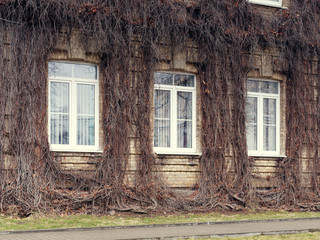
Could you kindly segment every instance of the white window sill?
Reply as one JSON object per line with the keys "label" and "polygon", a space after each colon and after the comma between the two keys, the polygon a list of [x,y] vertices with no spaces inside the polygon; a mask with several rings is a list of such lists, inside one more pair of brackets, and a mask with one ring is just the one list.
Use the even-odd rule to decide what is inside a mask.
{"label": "white window sill", "polygon": [[72,153],[103,153],[103,151],[101,150],[96,150],[82,149],[84,150],[73,149],[69,150],[65,149],[50,149],[51,152],[57,152]]}
{"label": "white window sill", "polygon": [[259,2],[249,1],[250,3],[258,5],[262,5],[263,6],[276,8],[283,9],[287,9],[289,8],[281,5],[278,5],[270,3],[263,3]]}
{"label": "white window sill", "polygon": [[155,151],[155,154],[158,155],[171,155],[186,156],[201,156],[202,154],[203,153],[192,152],[194,153],[186,152],[165,152]]}
{"label": "white window sill", "polygon": [[284,155],[280,155],[274,154],[276,155],[269,154],[271,155],[256,154],[248,154],[249,157],[256,157],[271,158],[283,158],[288,157]]}

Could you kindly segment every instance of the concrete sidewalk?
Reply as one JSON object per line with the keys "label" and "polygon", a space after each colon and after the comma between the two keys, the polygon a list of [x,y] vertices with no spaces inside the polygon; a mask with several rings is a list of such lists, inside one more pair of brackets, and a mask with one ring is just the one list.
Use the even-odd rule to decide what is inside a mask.
{"label": "concrete sidewalk", "polygon": [[97,240],[120,239],[169,239],[195,237],[211,237],[232,236],[237,235],[241,236],[252,235],[266,235],[277,234],[296,233],[320,231],[320,218],[309,218],[307,219],[291,219],[269,220],[248,221],[230,222],[217,222],[197,223],[179,224],[157,225],[114,227],[83,229],[65,229],[47,230],[25,231],[0,232],[0,240],[74,240]]}

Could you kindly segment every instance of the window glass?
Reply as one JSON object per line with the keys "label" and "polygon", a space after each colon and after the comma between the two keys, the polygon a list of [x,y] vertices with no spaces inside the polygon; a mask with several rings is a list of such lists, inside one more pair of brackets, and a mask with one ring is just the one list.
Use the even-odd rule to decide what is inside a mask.
{"label": "window glass", "polygon": [[263,132],[264,138],[264,146],[263,150],[266,151],[275,151],[276,149],[276,99],[263,98],[263,114],[264,134]]}
{"label": "window glass", "polygon": [[174,77],[174,82],[175,82],[174,84],[178,86],[181,86],[194,87],[194,77],[195,76],[191,75],[175,74]]}
{"label": "window glass", "polygon": [[261,81],[260,83],[261,87],[261,92],[263,93],[267,93],[278,94],[278,83],[274,82]]}
{"label": "window glass", "polygon": [[263,150],[266,151],[276,151],[276,126],[264,125],[263,130],[263,137],[264,135],[263,144]]}
{"label": "window glass", "polygon": [[72,77],[72,64],[68,63],[54,62],[49,62],[49,76],[52,77]]}
{"label": "window glass", "polygon": [[169,90],[155,90],[154,105],[155,118],[154,133],[155,133],[154,138],[154,143],[155,147],[170,147],[170,134],[171,136],[170,129],[170,108],[171,94]]}
{"label": "window glass", "polygon": [[276,99],[266,98],[264,98],[263,101],[263,123],[266,124],[276,124]]}
{"label": "window glass", "polygon": [[252,80],[248,80],[247,83],[247,91],[250,92],[259,92],[259,81]]}
{"label": "window glass", "polygon": [[90,79],[97,79],[97,67],[92,65],[89,65],[77,64],[75,65],[74,66],[74,76],[75,78]]}
{"label": "window glass", "polygon": [[51,109],[50,113],[51,119],[50,123],[51,129],[51,137],[50,142],[54,144],[69,144],[69,84],[67,83],[55,82],[51,82],[50,87],[50,103]]}
{"label": "window glass", "polygon": [[51,118],[50,123],[51,129],[50,142],[53,144],[60,144],[65,145],[69,144],[69,115],[67,114],[51,114]]}
{"label": "window glass", "polygon": [[172,85],[173,85],[173,75],[168,73],[161,73],[159,72],[154,74],[154,84]]}
{"label": "window glass", "polygon": [[177,100],[177,119],[178,129],[177,127],[178,133],[177,131],[178,137],[177,142],[178,148],[192,148],[192,92],[179,92],[178,90],[177,95],[178,99]]}
{"label": "window glass", "polygon": [[50,96],[51,96],[50,100],[51,112],[62,113],[68,113],[69,111],[69,83],[53,82],[51,82],[50,85]]}
{"label": "window glass", "polygon": [[95,143],[94,135],[95,131],[95,86],[86,84],[77,84],[77,100],[78,98],[77,107],[77,145],[94,145]]}
{"label": "window glass", "polygon": [[257,150],[257,98],[255,97],[248,97],[247,100],[246,114],[247,118],[246,117],[247,131],[247,144],[248,150]]}

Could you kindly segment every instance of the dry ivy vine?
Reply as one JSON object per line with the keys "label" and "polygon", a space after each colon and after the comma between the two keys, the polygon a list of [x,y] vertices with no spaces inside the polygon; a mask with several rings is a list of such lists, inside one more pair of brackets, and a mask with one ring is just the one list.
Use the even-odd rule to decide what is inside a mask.
{"label": "dry ivy vine", "polygon": [[[301,207],[313,209],[319,203],[319,147],[320,75],[320,31],[319,27],[320,1],[292,0],[288,10],[277,10],[267,14],[243,0],[206,0],[190,1],[168,0],[143,0],[139,1],[121,0],[0,0],[0,170],[0,210],[6,212],[15,211],[25,215],[33,211],[68,210],[75,211],[104,212],[110,209],[171,210],[206,210],[218,207],[231,209],[237,206]],[[47,62],[62,32],[69,38],[76,27],[81,34],[84,49],[93,41],[101,61],[100,70],[103,80],[103,112],[104,152],[93,175],[85,177],[61,170],[58,160],[49,149],[47,127]],[[159,177],[153,172],[155,164],[151,140],[152,127],[150,122],[152,77],[160,58],[160,45],[165,43],[169,49],[182,49],[191,41],[197,44],[199,59],[197,64],[201,93],[202,135],[202,156],[200,160],[201,176],[196,194],[184,198],[166,188]],[[277,188],[262,192],[253,188],[251,171],[254,161],[247,156],[245,121],[246,74],[253,68],[253,57],[257,47],[273,49],[279,53],[281,74],[287,75],[286,86],[286,157],[280,161],[280,183]],[[134,132],[139,140],[137,147],[140,153],[133,187],[124,185],[125,171],[128,161],[130,136]],[[302,175],[303,149],[307,149],[310,159],[308,169],[309,175]],[[312,189],[303,188],[303,182],[308,179]],[[63,183],[71,183],[73,188],[63,187]],[[230,161],[234,172],[229,171]],[[8,162],[11,167],[5,171]]]}

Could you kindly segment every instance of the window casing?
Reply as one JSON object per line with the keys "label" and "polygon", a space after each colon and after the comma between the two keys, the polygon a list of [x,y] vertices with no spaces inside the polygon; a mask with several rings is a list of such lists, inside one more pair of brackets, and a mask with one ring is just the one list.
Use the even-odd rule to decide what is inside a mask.
{"label": "window casing", "polygon": [[160,72],[155,72],[154,77],[154,151],[159,154],[190,154],[195,153],[196,149],[196,81],[195,76],[191,74]]}
{"label": "window casing", "polygon": [[281,7],[282,5],[282,0],[250,0],[248,1],[256,4],[267,5],[265,6]]}
{"label": "window casing", "polygon": [[49,141],[51,150],[56,151],[73,151],[82,152],[99,151],[99,113],[98,108],[99,90],[98,71],[96,65],[77,63],[50,61],[48,65],[49,83],[49,109],[48,113],[49,117],[48,125]]}
{"label": "window casing", "polygon": [[246,118],[247,142],[248,152],[249,156],[279,156],[280,152],[280,82],[251,79],[247,79],[247,95]]}

